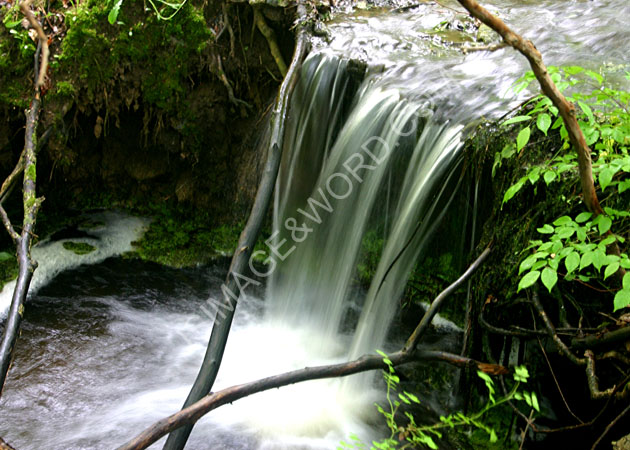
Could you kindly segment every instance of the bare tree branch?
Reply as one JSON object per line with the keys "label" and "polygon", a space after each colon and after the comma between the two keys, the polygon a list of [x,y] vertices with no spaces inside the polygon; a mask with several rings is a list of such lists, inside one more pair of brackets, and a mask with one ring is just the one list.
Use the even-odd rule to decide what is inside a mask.
{"label": "bare tree branch", "polygon": [[[245,273],[253,249],[259,234],[270,203],[280,164],[284,133],[285,119],[289,104],[289,98],[297,79],[301,65],[307,49],[307,40],[304,26],[299,26],[297,41],[292,61],[279,90],[272,115],[272,127],[267,159],[263,174],[248,221],[240,237],[239,242],[233,256],[224,287],[229,292],[236,292],[236,299],[228,298],[223,299],[230,304],[224,317],[215,320],[202,365],[183,407],[187,407],[209,394],[218,372],[229,333],[237,300],[240,295],[240,285],[235,276]],[[169,435],[164,450],[182,450],[194,425],[189,424]],[[305,15],[305,6],[298,4],[298,14],[301,17]]]}
{"label": "bare tree branch", "polygon": [[24,0],[19,7],[30,23],[37,31],[39,40],[43,50],[41,60],[39,76],[35,83],[33,99],[26,115],[25,146],[22,155],[15,168],[0,190],[2,195],[9,191],[18,173],[23,170],[23,219],[21,235],[17,236],[6,213],[0,206],[2,220],[10,235],[16,243],[18,264],[18,276],[0,345],[0,397],[13,357],[13,352],[18,336],[24,312],[24,304],[36,264],[31,260],[30,249],[37,214],[43,199],[36,196],[36,160],[37,138],[36,132],[41,102],[41,91],[48,61],[48,49],[47,38],[30,9],[30,0]]}
{"label": "bare tree branch", "polygon": [[420,341],[423,335],[427,330],[432,320],[441,307],[445,299],[451,294],[468,279],[473,275],[475,271],[479,268],[490,252],[490,247],[487,247],[482,253],[460,277],[443,291],[434,299],[429,308],[412,334],[409,338],[404,347],[404,351],[413,351]]}
{"label": "bare tree branch", "polygon": [[[116,450],[141,450],[146,448],[168,433],[186,424],[192,425],[209,412],[221,406],[253,394],[305,381],[327,378],[342,377],[362,372],[386,367],[381,355],[365,355],[356,360],[340,364],[312,367],[297,370],[230,387],[209,395],[188,407],[166,418],[156,422],[132,440],[121,446]],[[417,361],[442,361],[462,367],[467,366],[473,366],[487,373],[497,374],[508,372],[504,367],[495,365],[482,363],[461,356],[439,351],[430,351],[408,352],[400,351],[387,356],[395,366]]]}

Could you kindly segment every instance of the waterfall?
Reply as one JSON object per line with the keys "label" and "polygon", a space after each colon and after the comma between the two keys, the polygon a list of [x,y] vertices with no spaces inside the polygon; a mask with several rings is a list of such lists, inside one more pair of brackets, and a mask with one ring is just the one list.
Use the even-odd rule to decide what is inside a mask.
{"label": "waterfall", "polygon": [[346,319],[350,310],[359,308],[360,296],[353,287],[357,263],[367,231],[376,231],[383,240],[383,249],[375,276],[366,296],[350,348],[342,349],[348,359],[382,347],[408,277],[420,254],[451,200],[460,177],[455,169],[459,166],[463,126],[442,118],[434,110],[427,94],[409,91],[377,74],[368,75],[359,88],[346,60],[323,53],[312,55],[305,63],[301,79],[292,100],[282,163],[276,188],[272,243],[279,248],[277,264],[268,284],[266,320],[278,326],[293,327],[308,331],[313,337],[314,356],[331,357],[330,343],[341,330],[347,329]]}

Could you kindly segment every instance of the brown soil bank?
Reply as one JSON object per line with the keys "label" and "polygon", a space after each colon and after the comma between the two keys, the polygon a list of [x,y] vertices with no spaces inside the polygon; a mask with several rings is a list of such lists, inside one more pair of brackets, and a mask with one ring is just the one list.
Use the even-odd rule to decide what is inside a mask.
{"label": "brown soil bank", "polygon": [[[130,0],[123,1],[116,17],[112,10],[114,3],[91,0],[76,2],[61,0],[35,5],[46,33],[50,36],[51,59],[39,135],[46,135],[46,143],[42,142],[38,165],[38,189],[47,199],[46,204],[79,207],[109,205],[135,205],[170,201],[210,211],[217,220],[231,219],[247,209],[254,195],[264,154],[257,144],[265,127],[264,114],[271,102],[282,77],[265,38],[255,26],[253,8],[247,2],[223,6],[218,0],[186,2],[172,18],[164,20],[173,10],[155,10],[147,3]],[[0,169],[6,176],[16,162],[23,145],[24,110],[27,105],[33,78],[33,58],[37,46],[22,23],[15,0],[0,0],[0,87]],[[274,31],[283,56],[289,60],[293,47],[292,10],[261,4],[260,9],[267,24]]]}

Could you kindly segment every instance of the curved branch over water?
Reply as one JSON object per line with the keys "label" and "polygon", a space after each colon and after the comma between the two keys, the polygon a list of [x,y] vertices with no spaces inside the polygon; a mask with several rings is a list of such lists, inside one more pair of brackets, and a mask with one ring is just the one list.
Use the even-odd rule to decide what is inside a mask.
{"label": "curved branch over water", "polygon": [[[304,368],[239,385],[233,386],[211,394],[186,408],[170,416],[155,423],[129,442],[121,446],[116,450],[141,450],[146,448],[168,433],[187,424],[191,426],[207,413],[224,405],[253,394],[305,381],[327,378],[341,377],[376,369],[383,369],[387,367],[381,355],[365,355],[355,360],[339,364]],[[461,356],[439,351],[426,351],[410,352],[400,351],[387,356],[395,367],[415,361],[441,361],[461,367],[472,366],[487,373],[496,374],[508,373],[503,366],[483,363]]]}
{"label": "curved branch over water", "polygon": [[563,120],[571,142],[577,153],[581,186],[583,195],[583,199],[588,210],[597,215],[604,213],[601,207],[595,190],[592,172],[591,151],[587,144],[576,118],[575,108],[563,95],[557,88],[551,78],[543,61],[542,56],[533,43],[513,31],[501,20],[480,5],[474,0],[457,0],[473,16],[500,34],[505,42],[525,56],[528,60],[535,76],[544,92],[558,109],[559,113]]}

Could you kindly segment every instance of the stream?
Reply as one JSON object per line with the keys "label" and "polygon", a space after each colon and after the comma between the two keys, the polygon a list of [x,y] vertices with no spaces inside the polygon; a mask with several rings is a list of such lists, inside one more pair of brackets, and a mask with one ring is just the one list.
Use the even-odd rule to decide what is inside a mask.
{"label": "stream", "polygon": [[[333,202],[334,211],[269,279],[240,299],[215,390],[295,368],[343,361],[372,349],[396,350],[402,342],[386,335],[408,276],[459,186],[462,141],[481,118],[499,118],[532,93],[513,94],[511,87],[527,68],[525,59],[512,50],[460,52],[467,39],[458,29],[467,26],[455,2],[445,1],[443,6],[428,2],[399,12],[380,9],[338,14],[328,25],[331,42],[320,39],[306,63],[287,128],[290,137],[276,192],[274,218],[276,230],[323,187],[352,153],[350,147],[378,135],[380,144],[398,148],[395,158],[361,178],[347,202]],[[226,265],[177,270],[117,256],[129,250],[147,221],[109,212],[99,219],[104,225],[71,240],[94,244],[98,251],[80,258],[62,248],[63,237],[44,242],[33,250],[40,263],[13,364],[0,405],[0,435],[20,450],[110,449],[122,444],[154,422],[180,409],[202,361],[213,320],[203,311],[209,297],[220,298]],[[383,421],[372,404],[384,401],[383,387],[377,375],[336,380],[322,380],[274,390],[229,404],[203,418],[194,428],[187,449],[331,449],[354,433],[367,442],[382,435]],[[630,5],[627,0],[491,1],[488,8],[533,40],[549,65],[577,64],[596,69],[603,65],[612,80],[625,84],[623,66],[630,60],[624,47],[630,40]],[[379,229],[385,246],[376,277],[380,282],[365,292],[352,287],[363,237],[369,229]],[[364,61],[369,67],[365,81],[352,82],[347,59]],[[403,139],[393,130],[411,126],[414,136]],[[7,308],[7,287],[0,297],[0,313]],[[429,223],[416,233],[413,228],[421,219]],[[411,252],[398,257],[409,241]]]}

